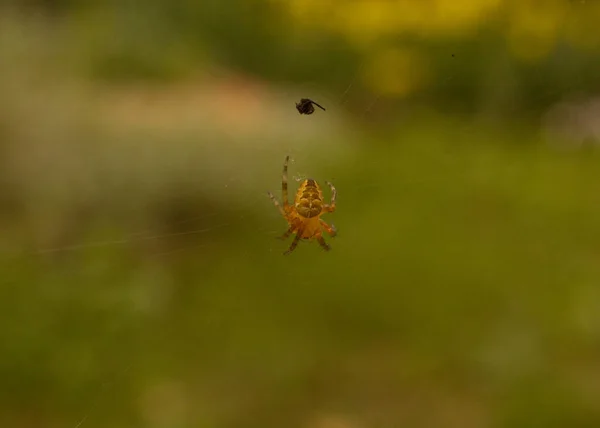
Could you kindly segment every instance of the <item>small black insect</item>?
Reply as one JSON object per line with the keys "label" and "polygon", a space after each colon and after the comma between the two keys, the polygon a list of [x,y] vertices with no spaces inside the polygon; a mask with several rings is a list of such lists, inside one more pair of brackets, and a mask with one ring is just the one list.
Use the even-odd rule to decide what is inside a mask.
{"label": "small black insect", "polygon": [[313,104],[325,111],[325,110],[326,109],[317,103],[309,99],[304,98],[299,101],[301,102],[296,103],[296,107],[299,113],[302,114],[310,115],[310,114],[314,113],[315,109],[314,110]]}

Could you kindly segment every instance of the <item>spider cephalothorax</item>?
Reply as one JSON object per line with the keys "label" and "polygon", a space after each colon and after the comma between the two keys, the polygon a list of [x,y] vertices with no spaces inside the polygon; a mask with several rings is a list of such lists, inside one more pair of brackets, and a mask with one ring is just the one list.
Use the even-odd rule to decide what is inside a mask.
{"label": "spider cephalothorax", "polygon": [[309,115],[315,112],[313,105],[315,105],[325,111],[325,108],[320,105],[317,103],[311,100],[306,98],[301,98],[300,102],[296,103],[296,107],[299,113]]}
{"label": "spider cephalothorax", "polygon": [[269,196],[288,223],[288,229],[280,238],[285,239],[295,232],[296,235],[290,247],[284,254],[290,254],[296,247],[301,239],[316,239],[324,250],[329,250],[330,246],[325,241],[322,235],[323,229],[329,233],[333,238],[336,234],[336,230],[334,225],[329,225],[319,217],[325,213],[331,213],[335,211],[337,191],[331,183],[327,182],[332,192],[331,200],[330,204],[324,204],[321,188],[315,180],[311,179],[304,180],[299,187],[295,197],[294,204],[290,205],[288,201],[288,179],[287,175],[289,156],[287,156],[284,163],[282,182],[282,188],[283,208],[272,193],[268,192]]}

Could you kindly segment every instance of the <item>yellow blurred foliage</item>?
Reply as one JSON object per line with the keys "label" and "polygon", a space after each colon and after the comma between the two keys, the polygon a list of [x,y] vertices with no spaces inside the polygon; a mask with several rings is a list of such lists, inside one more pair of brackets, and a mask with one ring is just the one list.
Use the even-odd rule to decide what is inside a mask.
{"label": "yellow blurred foliage", "polygon": [[398,32],[398,26],[394,14],[390,12],[389,1],[383,0],[375,0],[367,2],[361,1],[350,2],[345,6],[339,8],[333,13],[329,23],[329,28],[342,34],[355,44],[361,47],[368,47],[380,37]]}
{"label": "yellow blurred foliage", "polygon": [[566,0],[320,0],[271,0],[288,10],[292,21],[297,25],[314,27],[340,34],[361,50],[371,50],[376,42],[386,37],[407,35],[425,38],[436,38],[448,36],[467,36],[481,27],[489,25],[504,32],[510,48],[515,55],[529,61],[535,61],[544,58],[561,37],[577,46],[592,47],[600,44],[600,31],[593,31],[600,20],[600,1],[570,2]]}
{"label": "yellow blurred foliage", "polygon": [[287,2],[272,0],[274,2],[285,5],[293,20],[299,21],[306,25],[319,25],[328,30],[340,33],[359,45],[364,45],[366,41],[372,41],[381,36],[406,33],[421,35],[437,35],[449,32],[462,32],[475,27],[487,16],[502,4],[502,0],[430,0],[426,1],[414,0],[352,0],[348,1],[334,0],[291,0]]}
{"label": "yellow blurred foliage", "polygon": [[566,40],[570,43],[579,48],[592,50],[600,48],[600,30],[597,28],[600,23],[600,2],[596,1],[583,3],[576,9],[570,11],[566,18],[564,31]]}
{"label": "yellow blurred foliage", "polygon": [[[337,8],[327,15],[325,22],[327,28],[340,33],[359,46],[363,46],[374,41],[379,37],[389,35],[414,34],[422,36],[428,36],[452,33],[465,33],[477,27],[483,18],[499,6],[502,0],[439,0],[425,1],[403,0],[360,0],[343,3],[337,2]],[[317,15],[322,6],[314,3],[311,10]],[[303,2],[308,14],[308,2]]]}
{"label": "yellow blurred foliage", "polygon": [[287,8],[293,20],[298,21],[306,25],[314,24],[315,25],[322,26],[327,18],[336,5],[336,0],[325,0],[321,1],[313,0],[290,0],[287,2],[283,2],[280,0],[271,0],[274,4],[282,5]]}
{"label": "yellow blurred foliage", "polygon": [[558,38],[567,10],[568,4],[562,0],[545,0],[543,4],[536,0],[522,0],[509,5],[509,17],[507,29],[507,39],[511,52],[521,59],[532,62],[542,59],[552,50]]}
{"label": "yellow blurred foliage", "polygon": [[391,48],[387,48],[377,51],[368,58],[364,71],[363,77],[366,84],[376,93],[380,95],[389,96],[403,97],[423,86],[428,77],[428,73],[425,61],[416,51],[412,51],[405,49]]}
{"label": "yellow blurred foliage", "polygon": [[432,5],[427,2],[418,2],[425,10],[425,18],[421,25],[427,32],[439,34],[446,34],[450,33],[459,34],[467,33],[475,29],[501,5],[502,0],[435,0]]}

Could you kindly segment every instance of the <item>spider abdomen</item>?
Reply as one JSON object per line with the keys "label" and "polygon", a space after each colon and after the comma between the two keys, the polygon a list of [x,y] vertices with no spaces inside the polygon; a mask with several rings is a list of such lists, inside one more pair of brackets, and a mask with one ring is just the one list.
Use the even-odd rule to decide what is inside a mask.
{"label": "spider abdomen", "polygon": [[300,186],[297,192],[295,200],[295,207],[298,214],[303,217],[308,218],[316,217],[322,212],[323,206],[323,199],[321,189],[314,179],[306,179]]}

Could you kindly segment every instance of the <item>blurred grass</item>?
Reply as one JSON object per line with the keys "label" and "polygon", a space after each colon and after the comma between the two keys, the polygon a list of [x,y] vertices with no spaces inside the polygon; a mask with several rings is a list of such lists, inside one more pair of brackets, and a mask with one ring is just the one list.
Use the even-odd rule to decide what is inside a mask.
{"label": "blurred grass", "polygon": [[[61,426],[89,413],[85,426],[132,426],[304,426],[302,421],[315,412],[349,413],[368,425],[402,426],[594,426],[600,419],[596,380],[598,375],[600,316],[597,285],[600,202],[596,153],[560,153],[522,138],[536,138],[526,132],[489,132],[480,128],[453,128],[451,124],[433,119],[384,139],[365,141],[358,156],[311,163],[296,161],[291,174],[310,170],[319,181],[332,178],[339,191],[338,211],[330,217],[340,231],[327,255],[315,245],[301,245],[291,257],[281,256],[288,244],[273,239],[286,226],[261,190],[241,196],[226,188],[221,189],[221,203],[201,222],[205,232],[39,254],[5,257],[2,270],[2,371],[5,426],[17,426],[23,414],[42,414],[45,426]],[[137,230],[100,216],[73,239],[80,244],[113,236],[118,240]],[[278,189],[284,149],[280,151],[255,188]],[[138,402],[147,394],[176,394],[153,405]],[[102,393],[101,385],[129,366],[130,370]],[[190,232],[189,224],[173,225],[167,233]],[[199,168],[194,186],[209,180]],[[115,187],[114,198],[125,197],[126,188]],[[244,176],[244,166],[231,177]],[[98,405],[89,410],[98,393]],[[175,195],[157,194],[159,200]]]}

